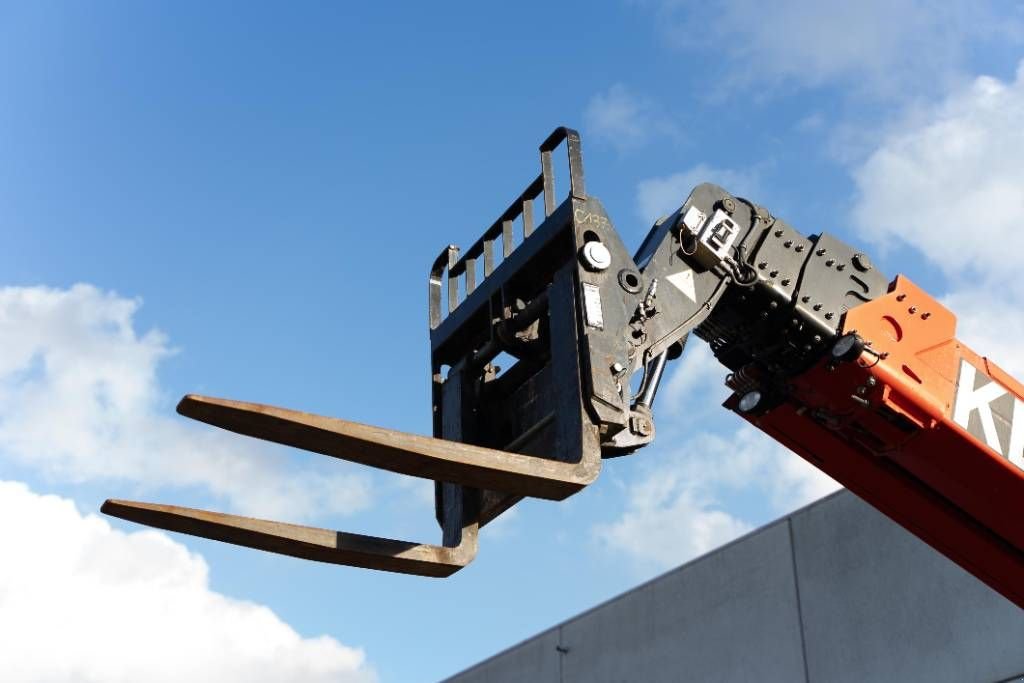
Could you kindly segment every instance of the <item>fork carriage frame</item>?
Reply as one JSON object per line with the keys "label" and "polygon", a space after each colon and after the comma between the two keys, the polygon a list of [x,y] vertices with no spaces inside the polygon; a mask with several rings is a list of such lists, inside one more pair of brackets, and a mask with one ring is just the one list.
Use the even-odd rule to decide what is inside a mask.
{"label": "fork carriage frame", "polygon": [[[458,248],[451,244],[436,258],[429,276],[429,303],[433,428],[436,437],[523,454],[529,458],[550,460],[549,467],[574,472],[577,483],[563,490],[568,496],[595,479],[600,469],[600,446],[597,431],[585,414],[577,306],[577,247],[584,237],[576,219],[588,205],[578,132],[558,127],[540,146],[541,172],[460,259]],[[438,481],[435,485],[436,514],[446,540],[457,527],[457,519],[448,513],[463,497],[480,495],[479,522],[485,525],[523,497],[496,486],[480,490]],[[565,200],[556,205],[553,154],[564,143],[568,157],[569,193]],[[501,376],[493,362],[502,352],[517,359]],[[543,199],[544,218],[538,227],[535,222],[534,200]],[[516,245],[516,220],[521,223],[520,243]]]}
{"label": "fork carriage frame", "polygon": [[[442,538],[440,546],[393,540],[175,506],[119,500],[106,500],[102,512],[151,526],[312,560],[425,576],[445,577],[467,565],[476,556],[479,529],[525,496],[561,500],[581,490],[597,478],[609,423],[622,428],[628,423],[628,403],[619,385],[595,411],[592,352],[614,348],[635,303],[635,293],[623,293],[613,274],[588,272],[577,257],[583,242],[597,239],[610,247],[617,262],[632,269],[632,261],[597,199],[586,196],[579,135],[571,129],[558,128],[540,145],[541,173],[461,259],[455,246],[448,246],[430,269],[429,308],[432,376],[433,439],[272,406],[191,395],[179,402],[178,413],[231,431],[399,473],[435,480],[436,513]],[[605,295],[604,314],[607,325],[585,327],[576,297],[583,282]],[[556,206],[553,152],[564,143],[569,158],[569,194]],[[517,361],[501,375],[492,361],[504,352]],[[544,219],[535,227],[533,201],[543,199]],[[522,220],[522,240],[516,247],[513,223]],[[466,296],[460,302],[460,280]]]}

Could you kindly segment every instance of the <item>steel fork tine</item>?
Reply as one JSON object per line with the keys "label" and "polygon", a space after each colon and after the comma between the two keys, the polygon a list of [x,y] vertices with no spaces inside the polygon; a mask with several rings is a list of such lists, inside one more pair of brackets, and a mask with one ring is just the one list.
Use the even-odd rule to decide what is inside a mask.
{"label": "steel fork tine", "polygon": [[561,500],[579,491],[594,481],[600,471],[600,458],[584,459],[577,463],[568,463],[413,434],[266,405],[186,394],[177,407],[179,414],[234,432],[402,474],[539,498]]}
{"label": "steel fork tine", "polygon": [[429,545],[258,519],[186,507],[120,500],[107,500],[100,510],[106,514],[153,527],[315,561],[386,571],[432,577],[447,577],[469,564],[477,554],[478,524],[474,521],[463,525],[460,544],[453,547]]}

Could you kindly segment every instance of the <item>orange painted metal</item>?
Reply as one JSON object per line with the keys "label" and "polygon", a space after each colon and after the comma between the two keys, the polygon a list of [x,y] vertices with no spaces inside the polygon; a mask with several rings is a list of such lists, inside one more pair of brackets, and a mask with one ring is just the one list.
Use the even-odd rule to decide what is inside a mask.
{"label": "orange painted metal", "polygon": [[[974,435],[954,419],[956,404],[977,387],[958,387],[965,362],[979,374],[982,386],[994,380],[988,395],[1007,396],[1015,415],[1024,396],[1024,387],[988,360],[956,340],[956,316],[904,276],[898,276],[884,296],[848,311],[843,322],[844,333],[855,332],[870,345],[854,362],[824,362],[792,381],[790,401],[762,415],[743,416],[1024,609],[1024,470],[1021,455],[1008,449],[1021,443],[1018,438],[1005,439],[1014,426],[1003,408],[1002,438],[995,434],[994,420],[988,412],[990,437]],[[735,410],[735,398],[725,405]],[[1023,402],[1019,413],[1024,421]]]}

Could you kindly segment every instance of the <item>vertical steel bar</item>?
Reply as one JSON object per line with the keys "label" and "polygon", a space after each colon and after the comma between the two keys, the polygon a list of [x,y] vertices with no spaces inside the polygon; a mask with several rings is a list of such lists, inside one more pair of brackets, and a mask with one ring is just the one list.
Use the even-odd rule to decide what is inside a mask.
{"label": "vertical steel bar", "polygon": [[584,172],[582,162],[582,156],[581,143],[579,135],[576,131],[571,130],[567,132],[566,142],[569,164],[571,191],[572,196],[581,200],[586,199],[585,180]]}
{"label": "vertical steel bar", "polygon": [[486,239],[483,244],[484,264],[484,276],[485,278],[493,272],[494,266],[494,240]]}
{"label": "vertical steel bar", "polygon": [[458,248],[454,245],[449,245],[436,259],[431,270],[429,280],[429,317],[431,330],[435,329],[441,322],[442,318],[441,310],[442,300],[443,282],[442,278],[446,273],[447,268],[458,258]]}
{"label": "vertical steel bar", "polygon": [[513,220],[502,220],[503,253],[503,256],[507,258],[513,250]]}
{"label": "vertical steel bar", "polygon": [[447,274],[448,278],[448,305],[449,313],[453,312],[458,305],[458,282],[457,275],[453,275],[452,270],[458,259],[458,250],[449,251],[449,257]]}
{"label": "vertical steel bar", "polygon": [[475,290],[476,286],[476,258],[467,258],[465,265],[465,274],[466,286],[465,290],[467,296]]}
{"label": "vertical steel bar", "polygon": [[554,212],[555,206],[555,187],[553,173],[552,152],[544,149],[541,153],[541,159],[543,183],[543,188],[545,212],[545,217],[549,216]]}

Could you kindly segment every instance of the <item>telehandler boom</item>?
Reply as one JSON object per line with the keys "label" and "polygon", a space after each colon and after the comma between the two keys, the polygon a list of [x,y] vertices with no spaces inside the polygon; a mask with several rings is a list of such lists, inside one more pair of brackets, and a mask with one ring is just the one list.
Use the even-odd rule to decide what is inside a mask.
{"label": "telehandler boom", "polygon": [[[429,270],[429,297],[433,438],[268,406],[193,395],[183,397],[178,413],[231,431],[435,482],[436,513],[443,539],[436,546],[313,528],[168,505],[108,499],[102,511],[147,525],[312,560],[427,576],[446,577],[468,564],[476,554],[479,529],[526,496],[561,501],[597,479],[603,459],[630,454],[655,439],[654,400],[667,363],[679,357],[691,334],[709,344],[733,393],[724,405],[816,466],[1024,609],[1024,386],[957,340],[955,315],[903,275],[889,279],[860,251],[826,233],[805,236],[760,206],[708,183],[697,187],[673,214],[658,220],[636,253],[628,252],[598,199],[586,193],[579,134],[559,127],[540,146],[541,172],[462,256],[455,246],[445,248]],[[553,153],[564,146],[568,159],[568,193],[556,201]]]}

